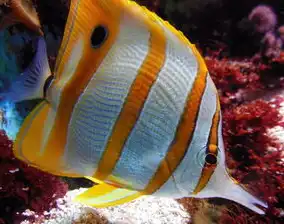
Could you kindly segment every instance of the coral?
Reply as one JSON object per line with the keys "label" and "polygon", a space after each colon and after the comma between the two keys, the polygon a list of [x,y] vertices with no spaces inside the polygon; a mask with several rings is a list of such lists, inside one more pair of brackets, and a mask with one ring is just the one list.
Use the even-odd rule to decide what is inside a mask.
{"label": "coral", "polygon": [[279,27],[277,31],[281,40],[284,42],[284,25],[283,25]]}
{"label": "coral", "polygon": [[262,41],[263,47],[261,53],[265,56],[269,58],[277,57],[280,53],[282,48],[283,43],[281,39],[282,38],[277,38],[273,32],[267,32],[263,38]]}
{"label": "coral", "polygon": [[260,43],[261,43],[260,53],[265,57],[270,58],[278,57],[283,47],[283,30],[282,26],[281,26],[277,28],[278,22],[277,16],[276,14],[270,6],[264,5],[259,5],[254,8],[253,8],[248,17],[248,18],[254,25],[254,29],[259,33],[263,35]]}
{"label": "coral", "polygon": [[[281,124],[283,118],[279,113],[279,108],[280,104],[277,104],[277,101],[269,102],[261,100],[257,100],[223,112],[223,132],[228,161],[227,162],[228,166],[231,170],[233,176],[240,182],[246,185],[253,192],[269,203],[269,209],[267,215],[263,220],[269,221],[273,217],[280,217],[280,208],[283,210],[284,201],[283,200],[284,166],[283,143],[278,143],[276,139],[267,134],[268,129]],[[252,216],[257,220],[255,215],[249,214]],[[283,102],[283,99],[279,101],[278,102]]]}
{"label": "coral", "polygon": [[89,212],[85,214],[80,217],[79,220],[74,221],[73,224],[107,224],[108,222],[108,220],[104,217],[103,217],[100,215],[96,213],[92,212]]}
{"label": "coral", "polygon": [[259,5],[252,10],[248,17],[255,25],[256,30],[260,33],[266,33],[275,29],[277,23],[277,19],[276,15],[271,7],[264,5]]}
{"label": "coral", "polygon": [[265,84],[261,82],[261,78],[259,74],[260,66],[258,66],[251,61],[247,60],[241,61],[235,60],[231,60],[226,58],[218,59],[218,54],[210,57],[208,56],[205,58],[207,66],[209,70],[211,76],[215,84],[218,89],[221,102],[223,108],[237,104],[243,102],[246,98],[250,97],[249,94],[253,91],[257,91],[265,89]]}
{"label": "coral", "polygon": [[[35,219],[35,215],[40,215],[41,213],[56,205],[54,201],[65,194],[68,188],[66,184],[57,177],[47,174],[29,166],[14,158],[12,151],[13,142],[9,140],[3,131],[0,131],[0,167],[1,165],[0,174],[0,219],[5,224],[11,223],[15,224],[24,219]],[[28,212],[24,212],[27,208],[34,212],[31,217]]]}

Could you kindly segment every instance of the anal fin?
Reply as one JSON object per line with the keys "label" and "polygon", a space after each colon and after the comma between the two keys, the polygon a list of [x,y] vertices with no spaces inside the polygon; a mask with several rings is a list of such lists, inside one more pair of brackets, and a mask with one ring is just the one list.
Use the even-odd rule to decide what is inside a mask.
{"label": "anal fin", "polygon": [[100,208],[112,206],[116,206],[122,204],[132,201],[143,195],[142,193],[137,191],[114,187],[114,186],[104,183],[93,186],[81,194],[74,198],[74,200],[87,205],[94,207]]}

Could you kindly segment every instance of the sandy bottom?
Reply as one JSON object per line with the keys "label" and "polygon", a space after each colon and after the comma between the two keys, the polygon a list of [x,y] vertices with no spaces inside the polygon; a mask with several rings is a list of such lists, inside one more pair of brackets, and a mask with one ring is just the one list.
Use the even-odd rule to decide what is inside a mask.
{"label": "sandy bottom", "polygon": [[[164,198],[158,198],[150,196],[146,196],[129,203],[119,206],[101,209],[94,209],[72,201],[72,198],[87,189],[82,188],[77,190],[69,191],[64,198],[56,200],[59,207],[43,214],[48,217],[42,224],[70,224],[89,223],[98,224],[102,223],[125,224],[184,224],[189,222],[190,216],[179,203],[172,199]],[[22,224],[30,224],[30,222],[22,222]]]}

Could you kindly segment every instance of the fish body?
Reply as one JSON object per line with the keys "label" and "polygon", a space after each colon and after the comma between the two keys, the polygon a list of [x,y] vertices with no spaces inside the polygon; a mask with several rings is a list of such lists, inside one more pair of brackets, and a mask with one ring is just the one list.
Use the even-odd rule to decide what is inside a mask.
{"label": "fish body", "polygon": [[[267,206],[239,186],[229,175],[226,170],[224,149],[221,125],[222,121],[218,93],[208,71],[204,61],[197,49],[183,34],[153,13],[131,1],[123,0],[72,0],[71,6],[53,77],[47,64],[44,40],[39,38],[37,53],[31,65],[12,90],[1,97],[16,101],[22,100],[22,95],[26,98],[44,98],[43,102],[37,106],[25,120],[14,145],[14,152],[16,157],[44,171],[62,176],[77,177],[85,177],[99,183],[76,198],[83,203],[98,207],[113,206],[133,200],[143,195],[177,198],[188,197],[220,197],[233,200],[259,213],[264,212],[255,205]],[[21,83],[28,88],[20,90]]]}

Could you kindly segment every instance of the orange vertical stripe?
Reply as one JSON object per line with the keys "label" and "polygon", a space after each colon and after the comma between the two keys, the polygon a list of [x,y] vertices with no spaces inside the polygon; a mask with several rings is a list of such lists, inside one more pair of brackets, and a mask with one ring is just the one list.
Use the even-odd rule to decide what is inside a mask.
{"label": "orange vertical stripe", "polygon": [[195,47],[191,46],[194,54],[199,64],[199,69],[192,88],[187,98],[186,104],[181,118],[177,128],[175,136],[172,142],[167,154],[160,164],[156,172],[146,187],[143,192],[146,194],[152,194],[162,186],[170,177],[182,160],[187,151],[193,135],[195,128],[202,97],[205,91],[207,74],[207,69],[205,64],[201,56]]}
{"label": "orange vertical stripe", "polygon": [[149,31],[151,35],[149,42],[149,51],[130,89],[121,112],[120,113],[114,126],[112,134],[109,139],[103,155],[98,165],[98,168],[94,176],[96,178],[102,180],[106,179],[112,172],[121,154],[128,137],[130,134],[136,123],[153,84],[154,84],[163,65],[165,60],[166,40],[165,35],[161,27],[157,26],[156,24],[152,24]]}
{"label": "orange vertical stripe", "polygon": [[[218,93],[216,93],[216,110],[214,115],[213,118],[211,127],[207,146],[208,148],[206,154],[210,153],[216,156],[217,158],[218,150],[218,129],[220,118],[220,104],[218,96]],[[209,164],[205,163],[202,170],[200,178],[193,192],[193,194],[197,194],[199,192],[205,187],[213,173],[217,165],[215,164]]]}

